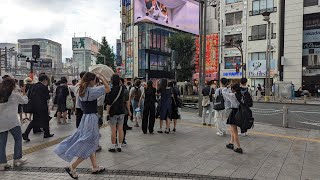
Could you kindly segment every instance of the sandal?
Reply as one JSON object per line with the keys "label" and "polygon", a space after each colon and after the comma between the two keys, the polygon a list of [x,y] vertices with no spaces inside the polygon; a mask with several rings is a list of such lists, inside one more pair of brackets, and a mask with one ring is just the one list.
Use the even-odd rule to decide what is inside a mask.
{"label": "sandal", "polygon": [[101,166],[98,166],[98,168],[92,168],[92,174],[98,174],[106,170],[105,169],[105,168]]}
{"label": "sandal", "polygon": [[75,169],[72,169],[72,166],[68,166],[70,167],[65,168],[65,171],[69,174],[71,178],[76,179],[78,179],[78,177],[77,173]]}

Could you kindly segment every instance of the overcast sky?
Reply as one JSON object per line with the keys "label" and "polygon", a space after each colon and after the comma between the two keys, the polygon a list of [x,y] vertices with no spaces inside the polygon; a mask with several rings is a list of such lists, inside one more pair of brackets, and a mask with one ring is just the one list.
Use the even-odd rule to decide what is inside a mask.
{"label": "overcast sky", "polygon": [[0,4],[1,8],[0,13],[0,42],[17,43],[17,39],[30,38],[44,38],[52,40],[62,44],[62,50],[63,60],[67,57],[72,57],[72,38],[74,35],[79,36],[84,36],[85,34],[100,42],[102,36],[106,36],[109,43],[116,48],[116,39],[120,37],[120,0],[1,0]]}

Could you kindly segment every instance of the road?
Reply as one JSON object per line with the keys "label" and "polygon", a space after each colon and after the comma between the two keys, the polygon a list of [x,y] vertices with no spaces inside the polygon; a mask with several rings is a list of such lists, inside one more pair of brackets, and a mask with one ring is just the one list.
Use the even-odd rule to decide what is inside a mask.
{"label": "road", "polygon": [[[288,115],[289,123],[289,127],[295,128],[310,129],[320,130],[320,106],[314,105],[305,105],[289,104],[267,103],[254,103],[253,110],[255,111],[254,116],[256,122],[268,124],[276,126],[283,126],[283,114],[280,112],[273,112],[276,110],[282,110],[285,104],[288,108],[289,112]],[[183,108],[182,111],[188,112],[192,112],[197,113],[199,109],[191,108]]]}

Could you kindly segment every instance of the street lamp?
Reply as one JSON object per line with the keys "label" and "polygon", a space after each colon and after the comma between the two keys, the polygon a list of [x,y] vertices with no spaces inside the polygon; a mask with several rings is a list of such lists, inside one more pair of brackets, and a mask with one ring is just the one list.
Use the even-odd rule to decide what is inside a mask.
{"label": "street lamp", "polygon": [[267,30],[268,28],[267,35],[267,44],[266,61],[266,86],[265,91],[266,101],[267,101],[270,95],[270,90],[271,84],[270,77],[270,73],[271,49],[271,25],[270,16],[270,12],[266,12],[262,13],[262,15],[264,19],[262,20],[267,22]]}

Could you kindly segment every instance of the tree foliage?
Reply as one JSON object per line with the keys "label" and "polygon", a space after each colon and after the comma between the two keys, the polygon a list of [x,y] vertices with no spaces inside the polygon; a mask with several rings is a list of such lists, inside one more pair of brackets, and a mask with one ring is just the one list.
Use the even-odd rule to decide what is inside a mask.
{"label": "tree foliage", "polygon": [[176,70],[177,76],[177,80],[180,81],[184,81],[189,80],[192,76],[195,69],[194,62],[194,57],[196,49],[195,41],[195,37],[193,35],[185,33],[177,33],[175,34],[169,38],[169,44],[168,44],[171,49],[175,51],[176,54],[175,59],[176,65],[180,64],[181,68]]}
{"label": "tree foliage", "polygon": [[[97,64],[104,64],[110,67],[112,67],[112,69],[115,69],[114,64],[115,59],[115,55],[113,51],[113,47],[110,47],[110,46],[107,41],[105,36],[103,36],[102,39],[101,44],[102,44],[99,50],[100,55],[99,55],[100,57],[97,58]],[[106,60],[105,64],[104,62],[104,58],[102,56],[104,56]]]}

